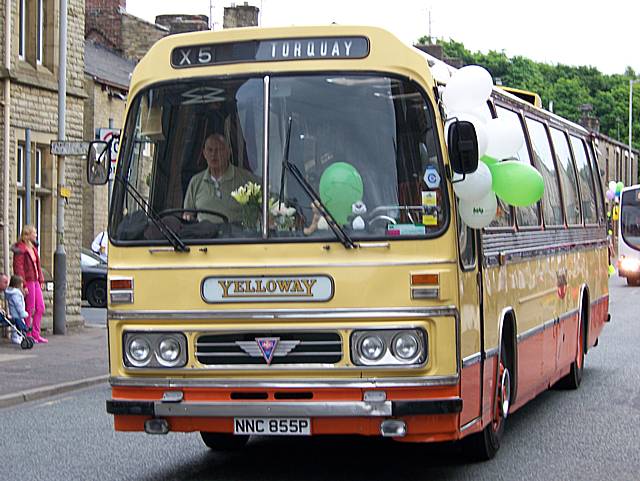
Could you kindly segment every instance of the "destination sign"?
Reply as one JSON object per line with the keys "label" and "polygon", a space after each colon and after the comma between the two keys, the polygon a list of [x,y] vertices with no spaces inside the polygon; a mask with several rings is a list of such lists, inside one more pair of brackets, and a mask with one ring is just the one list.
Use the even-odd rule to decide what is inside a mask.
{"label": "destination sign", "polygon": [[302,60],[351,59],[365,58],[369,53],[369,40],[364,37],[322,37],[320,38],[298,38],[259,40],[239,42],[210,44],[180,47],[173,49],[171,56],[171,65],[175,68],[183,68],[245,62],[256,62]]}

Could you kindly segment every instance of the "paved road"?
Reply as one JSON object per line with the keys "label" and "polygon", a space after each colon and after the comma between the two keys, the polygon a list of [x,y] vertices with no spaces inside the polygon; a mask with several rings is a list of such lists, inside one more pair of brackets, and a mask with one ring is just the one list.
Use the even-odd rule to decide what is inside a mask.
{"label": "paved road", "polygon": [[106,327],[106,309],[102,308],[82,307],[81,312],[86,324],[93,325],[97,325],[101,326]]}
{"label": "paved road", "polygon": [[638,480],[640,476],[638,429],[640,425],[640,369],[637,359],[637,346],[640,335],[637,308],[640,303],[640,288],[628,288],[615,277],[612,284],[612,323],[606,327],[598,347],[589,352],[583,383],[579,391],[548,391],[510,417],[502,447],[495,460],[486,463],[464,464],[455,447],[412,445],[359,438],[255,439],[240,453],[223,455],[208,452],[196,434],[172,433],[166,436],[150,436],[139,433],[113,433],[111,419],[104,412],[104,402],[110,392],[105,385],[46,401],[0,410],[0,437],[3,441],[3,479],[82,480],[92,479],[113,480],[300,480],[485,480]]}

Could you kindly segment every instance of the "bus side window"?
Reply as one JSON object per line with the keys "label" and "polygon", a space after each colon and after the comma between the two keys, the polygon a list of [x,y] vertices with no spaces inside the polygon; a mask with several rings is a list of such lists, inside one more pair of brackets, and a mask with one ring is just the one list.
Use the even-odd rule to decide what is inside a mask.
{"label": "bus side window", "polygon": [[[593,146],[590,142],[587,148],[587,153],[594,183],[595,191],[594,193],[597,201],[599,223],[603,223],[605,219],[605,212],[603,192],[604,192],[601,175]],[[605,170],[605,175],[608,173]],[[607,161],[608,163],[608,156]]]}
{"label": "bus side window", "polygon": [[558,171],[559,177],[561,181],[562,191],[566,217],[568,225],[578,225],[582,223],[581,214],[579,193],[578,192],[578,181],[569,146],[566,135],[564,132],[552,126],[551,134],[557,161]]}
{"label": "bus side window", "polygon": [[[516,159],[526,164],[531,165],[531,161],[520,115],[513,111],[500,106],[496,106],[496,111],[499,118],[505,118],[510,122],[517,126],[517,130],[522,139],[522,143],[520,149],[515,155]],[[523,207],[516,207],[516,219],[519,227],[537,227],[541,225],[538,203]]]}
{"label": "bus side window", "polygon": [[544,221],[546,226],[561,226],[564,224],[558,178],[554,161],[546,129],[542,122],[526,117],[526,124],[529,133],[534,161],[534,165],[541,174],[544,182],[543,207],[543,211]]}
{"label": "bus side window", "polygon": [[581,139],[571,134],[571,144],[573,151],[578,174],[578,178],[580,187],[581,202],[585,224],[597,224],[596,198],[594,188],[594,183],[591,170],[589,166],[584,143]]}

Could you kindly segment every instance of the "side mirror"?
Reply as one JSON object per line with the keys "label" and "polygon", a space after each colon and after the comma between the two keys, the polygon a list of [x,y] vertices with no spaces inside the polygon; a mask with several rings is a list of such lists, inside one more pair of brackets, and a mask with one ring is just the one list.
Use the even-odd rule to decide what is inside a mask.
{"label": "side mirror", "polygon": [[87,179],[89,184],[94,185],[103,185],[107,183],[109,177],[110,163],[110,143],[103,141],[91,141],[87,158]]}
{"label": "side mirror", "polygon": [[478,141],[474,125],[470,121],[455,120],[450,126],[448,132],[448,145],[449,159],[454,172],[460,174],[469,174],[475,172],[478,166]]}

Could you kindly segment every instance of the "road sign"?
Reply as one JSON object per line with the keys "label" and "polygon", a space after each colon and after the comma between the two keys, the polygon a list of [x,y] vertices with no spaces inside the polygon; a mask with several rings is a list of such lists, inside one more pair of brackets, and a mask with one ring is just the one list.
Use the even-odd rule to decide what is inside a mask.
{"label": "road sign", "polygon": [[109,179],[113,180],[115,175],[115,171],[119,144],[120,130],[118,129],[100,128],[102,129],[98,129],[98,136],[100,140],[107,142],[111,142],[110,157],[110,164]]}
{"label": "road sign", "polygon": [[50,145],[51,155],[74,156],[87,156],[89,148],[89,142],[79,141],[51,141]]}

